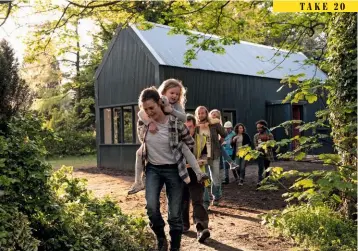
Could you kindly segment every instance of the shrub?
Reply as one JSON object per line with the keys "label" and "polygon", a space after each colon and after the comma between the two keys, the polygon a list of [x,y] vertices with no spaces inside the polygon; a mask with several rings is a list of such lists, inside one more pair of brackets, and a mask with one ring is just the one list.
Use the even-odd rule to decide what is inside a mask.
{"label": "shrub", "polygon": [[26,216],[18,211],[16,207],[10,206],[5,206],[0,204],[0,250],[17,250],[32,251],[37,250],[38,244],[39,246],[39,241],[32,236],[32,232],[29,226],[29,222]]}
{"label": "shrub", "polygon": [[265,222],[271,227],[277,230],[285,236],[291,238],[298,243],[300,243],[303,247],[307,247],[311,250],[334,251],[345,251],[356,250],[357,242],[357,231],[356,227],[352,221],[344,219],[339,213],[332,211],[328,206],[321,206],[313,207],[305,205],[300,206],[291,206],[280,212],[272,212],[265,216]]}
{"label": "shrub", "polygon": [[13,118],[7,127],[8,131],[6,135],[0,137],[0,234],[1,250],[120,250],[146,250],[152,245],[151,236],[147,230],[146,223],[142,218],[136,218],[123,214],[118,206],[108,198],[103,200],[95,198],[86,188],[86,182],[81,179],[71,177],[71,168],[65,167],[53,173],[51,167],[43,160],[46,153],[44,145],[46,139],[51,138],[50,133],[42,128],[42,121],[30,114],[23,117]]}
{"label": "shrub", "polygon": [[61,131],[56,133],[57,138],[47,142],[45,142],[46,148],[48,152],[46,156],[75,156],[95,154],[96,150],[96,140],[94,132],[90,131],[89,132],[83,131]]}

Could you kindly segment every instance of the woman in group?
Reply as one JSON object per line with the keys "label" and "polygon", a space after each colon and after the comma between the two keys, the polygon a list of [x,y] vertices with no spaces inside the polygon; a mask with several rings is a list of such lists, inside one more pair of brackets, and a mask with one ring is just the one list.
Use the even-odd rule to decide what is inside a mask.
{"label": "woman in group", "polygon": [[157,238],[158,250],[167,250],[168,246],[164,229],[165,224],[160,211],[160,193],[165,183],[168,205],[168,221],[170,229],[169,233],[171,238],[171,251],[179,250],[183,228],[181,206],[182,198],[183,180],[179,174],[186,166],[185,159],[181,150],[184,143],[190,148],[193,148],[194,142],[186,126],[172,115],[166,115],[163,111],[162,103],[158,91],[153,87],[142,90],[139,99],[140,107],[144,110],[152,122],[156,124],[157,130],[156,134],[148,133],[149,126],[140,121],[138,123],[138,137],[143,143],[143,158],[146,163],[145,167],[146,179],[145,191],[146,207],[151,227]]}
{"label": "woman in group", "polygon": [[[204,149],[201,153],[207,155],[208,164],[210,173],[211,183],[211,190],[213,197],[213,205],[218,205],[219,201],[222,197],[220,170],[221,145],[219,141],[219,135],[224,138],[226,137],[227,133],[223,127],[220,123],[212,123],[209,118],[209,113],[206,107],[200,106],[196,108],[195,114],[198,125],[195,132],[206,137],[206,144]],[[204,196],[204,203],[207,209],[209,206],[209,197],[206,189]]]}
{"label": "woman in group", "polygon": [[235,161],[236,163],[239,167],[237,168],[239,176],[239,181],[238,185],[242,186],[244,182],[245,176],[245,170],[246,166],[245,159],[238,156],[237,155],[237,151],[238,153],[240,147],[245,146],[250,146],[251,148],[251,140],[249,136],[246,132],[246,128],[245,127],[242,123],[238,123],[234,128],[234,131],[236,135],[232,139],[232,148],[234,149],[232,157]]}

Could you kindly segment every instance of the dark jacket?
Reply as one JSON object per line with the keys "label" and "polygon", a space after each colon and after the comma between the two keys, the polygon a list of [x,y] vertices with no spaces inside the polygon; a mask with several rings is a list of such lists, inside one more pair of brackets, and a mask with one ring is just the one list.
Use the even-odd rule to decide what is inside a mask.
{"label": "dark jacket", "polygon": [[[252,148],[252,144],[250,136],[246,133],[243,133],[243,140],[242,144],[243,146],[248,145]],[[233,147],[234,151],[233,150],[233,155],[231,156],[234,161],[236,157],[236,140],[234,140],[235,136],[234,136],[231,142],[231,146]]]}

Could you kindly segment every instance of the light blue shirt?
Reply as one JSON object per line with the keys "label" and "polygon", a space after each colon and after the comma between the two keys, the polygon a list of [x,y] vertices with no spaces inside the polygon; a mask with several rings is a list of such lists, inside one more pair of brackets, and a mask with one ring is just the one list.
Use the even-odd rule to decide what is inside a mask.
{"label": "light blue shirt", "polygon": [[225,144],[223,145],[224,149],[230,157],[233,153],[233,148],[231,146],[231,142],[232,138],[236,135],[234,131],[230,131],[232,132],[230,133],[226,136],[224,140]]}

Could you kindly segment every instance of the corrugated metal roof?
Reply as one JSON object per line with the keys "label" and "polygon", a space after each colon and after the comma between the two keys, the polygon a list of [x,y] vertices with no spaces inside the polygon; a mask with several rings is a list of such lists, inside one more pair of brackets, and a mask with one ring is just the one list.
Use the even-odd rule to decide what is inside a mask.
{"label": "corrugated metal roof", "polygon": [[[314,76],[324,81],[327,77],[323,72],[314,65],[302,65],[307,58],[303,53],[291,53],[288,58],[284,59],[289,51],[281,50],[278,56],[274,56],[278,49],[272,47],[241,41],[239,44],[224,46],[226,53],[222,55],[213,53],[209,51],[200,50],[197,55],[197,58],[191,62],[191,66],[184,65],[184,53],[192,46],[187,44],[187,36],[179,34],[177,35],[167,35],[171,27],[163,25],[155,24],[153,28],[148,30],[140,30],[135,25],[131,25],[132,28],[157,60],[159,64],[164,65],[179,67],[198,69],[222,72],[272,78],[281,79],[289,75],[295,75],[300,73],[304,73],[308,79]],[[206,38],[218,39],[217,36],[203,34],[193,31],[193,33],[205,35]],[[262,71],[267,74],[261,74]]]}

